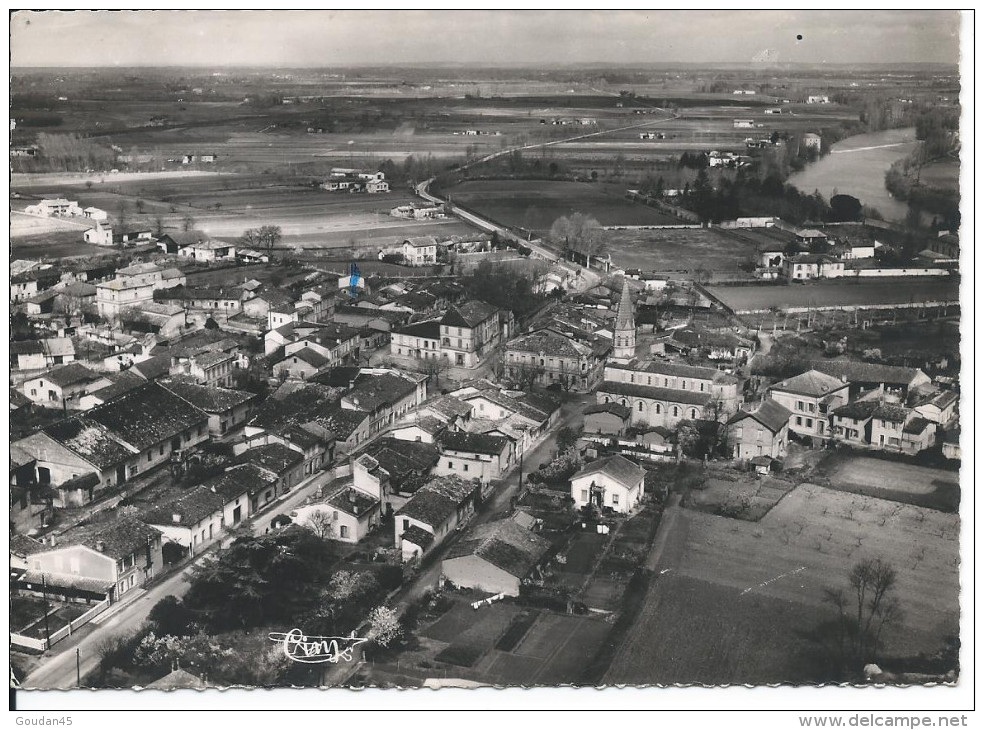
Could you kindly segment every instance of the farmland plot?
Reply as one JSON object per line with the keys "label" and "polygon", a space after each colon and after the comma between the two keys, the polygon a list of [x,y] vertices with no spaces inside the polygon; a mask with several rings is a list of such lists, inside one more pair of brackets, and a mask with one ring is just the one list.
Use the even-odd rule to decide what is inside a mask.
{"label": "farmland plot", "polygon": [[655,570],[656,576],[641,613],[611,665],[605,682],[652,683],[688,682],[753,683],[809,681],[809,653],[814,650],[801,638],[831,611],[822,601],[826,588],[847,588],[848,571],[861,559],[880,558],[889,561],[899,574],[895,591],[904,611],[902,623],[885,630],[885,652],[908,655],[939,650],[945,636],[959,631],[959,517],[931,510],[804,484],[793,490],[757,524],[672,508],[667,513],[675,512]]}
{"label": "farmland plot", "polygon": [[754,246],[712,229],[671,229],[663,230],[609,231],[604,235],[613,261],[618,267],[663,272],[690,271],[699,267],[709,270],[712,274],[735,278],[750,276],[738,269],[738,264],[745,261],[755,253]]}

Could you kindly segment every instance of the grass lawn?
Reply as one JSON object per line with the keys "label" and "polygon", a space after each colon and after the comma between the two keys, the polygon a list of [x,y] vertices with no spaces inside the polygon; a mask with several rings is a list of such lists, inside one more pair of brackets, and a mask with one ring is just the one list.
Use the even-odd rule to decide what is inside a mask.
{"label": "grass lawn", "polygon": [[830,488],[857,494],[882,498],[917,506],[932,508],[947,512],[957,512],[960,500],[959,472],[957,472],[847,453],[837,452],[828,455],[820,465],[821,473],[827,477]]}
{"label": "grass lawn", "polygon": [[671,229],[667,230],[606,231],[605,238],[614,263],[622,268],[638,268],[644,271],[675,272],[690,272],[699,267],[710,270],[714,274],[733,278],[751,278],[750,274],[740,271],[737,265],[755,254],[755,244],[734,238],[714,229]]}

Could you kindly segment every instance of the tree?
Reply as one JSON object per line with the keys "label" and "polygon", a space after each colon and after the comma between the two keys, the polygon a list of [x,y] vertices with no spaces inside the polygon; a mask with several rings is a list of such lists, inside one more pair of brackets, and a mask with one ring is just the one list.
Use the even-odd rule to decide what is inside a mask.
{"label": "tree", "polygon": [[516,369],[516,382],[520,389],[526,390],[532,389],[536,382],[541,378],[545,371],[545,367],[534,362],[520,362]]}
{"label": "tree", "polygon": [[334,522],[328,512],[323,510],[315,510],[305,523],[304,526],[311,530],[321,539],[326,540],[333,538],[335,533]]}
{"label": "tree", "polygon": [[394,609],[384,606],[378,606],[372,610],[369,616],[369,629],[367,633],[367,638],[379,646],[385,648],[398,639],[402,633],[402,628]]}
{"label": "tree", "polygon": [[190,633],[194,614],[185,607],[181,600],[173,596],[164,596],[151,610],[147,618],[155,625],[155,632],[159,635],[183,636]]}
{"label": "tree", "polygon": [[422,361],[422,367],[423,371],[428,377],[430,386],[436,390],[439,386],[441,373],[446,372],[450,366],[450,360],[445,356],[431,358],[427,358]]}
{"label": "tree", "polygon": [[561,452],[565,452],[576,446],[577,442],[580,437],[581,431],[570,426],[565,426],[558,430],[556,438],[557,449]]}
{"label": "tree", "polygon": [[837,222],[849,222],[861,220],[862,216],[862,205],[859,199],[849,195],[835,195],[830,199],[831,217],[832,221]]}
{"label": "tree", "polygon": [[186,213],[182,218],[182,232],[188,232],[193,230],[195,226],[196,222],[194,218],[190,214]]}
{"label": "tree", "polygon": [[156,238],[162,236],[164,232],[164,226],[163,217],[159,214],[157,214],[154,219],[155,226],[154,230]]}
{"label": "tree", "polygon": [[260,228],[257,232],[257,236],[260,243],[266,247],[268,251],[272,250],[282,238],[282,232],[280,227],[267,225]]}
{"label": "tree", "polygon": [[562,249],[570,258],[574,254],[578,254],[586,259],[586,266],[590,268],[591,257],[601,255],[605,250],[605,244],[603,236],[603,230],[599,222],[594,218],[581,213],[575,213],[570,216],[563,216],[554,222],[548,234],[548,239],[556,245],[560,245]]}
{"label": "tree", "polygon": [[882,640],[884,629],[901,620],[902,614],[899,602],[892,594],[896,585],[896,570],[888,563],[879,558],[863,560],[855,564],[848,576],[849,590],[837,589],[825,589],[824,601],[836,609],[837,617],[820,625],[811,637],[827,651],[837,671],[850,674],[860,671],[864,664],[874,661]]}

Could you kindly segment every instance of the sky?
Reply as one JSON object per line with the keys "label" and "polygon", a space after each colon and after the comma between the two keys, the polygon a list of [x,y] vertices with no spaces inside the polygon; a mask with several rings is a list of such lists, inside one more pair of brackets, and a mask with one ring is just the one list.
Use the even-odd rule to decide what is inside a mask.
{"label": "sky", "polygon": [[623,64],[672,63],[745,63],[764,56],[782,63],[959,63],[959,17],[957,11],[853,11],[839,10],[641,11],[392,10],[334,11],[161,11],[18,11],[10,17],[11,66],[309,66],[444,63],[454,64],[577,63],[607,62]]}

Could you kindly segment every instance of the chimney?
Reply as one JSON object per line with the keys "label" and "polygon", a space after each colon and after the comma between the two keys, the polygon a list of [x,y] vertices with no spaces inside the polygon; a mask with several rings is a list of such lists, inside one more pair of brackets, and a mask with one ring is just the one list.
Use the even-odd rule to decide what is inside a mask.
{"label": "chimney", "polygon": [[99,540],[97,541],[96,542],[96,548],[98,552],[105,552],[105,543],[103,540]]}
{"label": "chimney", "polygon": [[180,523],[181,521],[181,514],[177,513],[173,513],[172,516],[172,521],[175,523]]}

